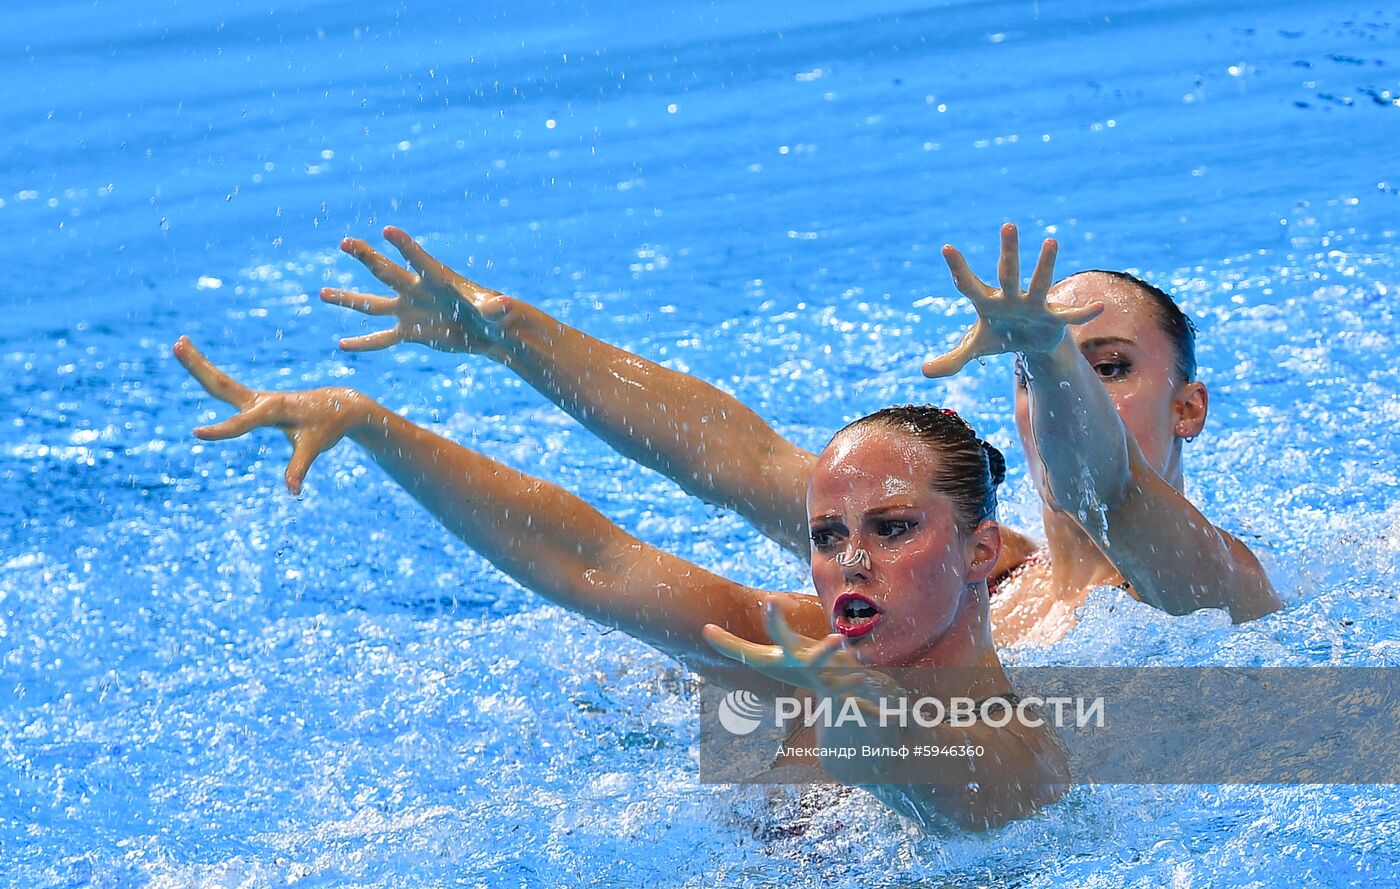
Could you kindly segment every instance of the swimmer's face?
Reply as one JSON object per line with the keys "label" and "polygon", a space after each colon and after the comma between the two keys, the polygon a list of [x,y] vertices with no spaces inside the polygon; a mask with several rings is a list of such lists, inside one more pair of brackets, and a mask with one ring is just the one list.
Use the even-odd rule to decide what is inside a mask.
{"label": "swimmer's face", "polygon": [[[838,436],[820,456],[808,493],[813,582],[835,631],[847,636],[858,660],[869,665],[904,665],[918,662],[937,647],[955,625],[961,610],[979,605],[969,597],[968,584],[985,578],[994,563],[1000,536],[991,522],[972,535],[981,543],[972,543],[959,531],[953,500],[931,488],[938,456],[922,442],[902,432],[874,426],[854,429]],[[853,563],[851,556],[864,549],[870,558]],[[987,545],[988,527],[995,541]]]}
{"label": "swimmer's face", "polygon": [[[1125,426],[1136,441],[1147,461],[1166,481],[1181,486],[1181,439],[1199,434],[1206,418],[1206,396],[1203,384],[1183,382],[1176,367],[1176,354],[1170,340],[1159,325],[1156,306],[1133,285],[1102,274],[1088,273],[1061,281],[1048,293],[1050,302],[1079,307],[1101,300],[1105,305],[1104,312],[1089,322],[1069,328],[1069,334],[1105,386]],[[1043,475],[1043,468],[1030,433],[1028,397],[1018,366],[1016,398],[1016,421],[1021,440],[1029,459],[1031,475],[1043,499],[1052,503]]]}

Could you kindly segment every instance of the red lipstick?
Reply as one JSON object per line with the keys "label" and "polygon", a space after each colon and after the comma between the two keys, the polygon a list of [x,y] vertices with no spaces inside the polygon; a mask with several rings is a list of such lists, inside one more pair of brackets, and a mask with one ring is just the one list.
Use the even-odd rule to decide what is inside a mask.
{"label": "red lipstick", "polygon": [[871,632],[882,618],[882,613],[872,600],[858,593],[847,592],[840,595],[833,606],[833,628],[839,633],[848,638],[855,638],[863,636]]}

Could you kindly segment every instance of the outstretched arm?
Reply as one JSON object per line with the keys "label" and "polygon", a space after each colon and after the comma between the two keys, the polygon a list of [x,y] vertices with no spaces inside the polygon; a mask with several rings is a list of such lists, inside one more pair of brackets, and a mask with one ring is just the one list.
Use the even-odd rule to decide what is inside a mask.
{"label": "outstretched arm", "polygon": [[816,458],[780,436],[751,410],[731,396],[702,381],[614,347],[566,325],[529,304],[474,283],[436,260],[402,230],[389,226],[384,236],[403,254],[413,272],[394,263],[362,241],[346,238],[341,247],[400,295],[388,297],[328,288],[320,296],[326,302],[397,319],[393,328],[341,341],[342,348],[353,351],[381,349],[403,342],[418,342],[442,350],[481,353],[505,364],[619,452],[675,480],[692,495],[738,512],[765,534],[805,560],[809,550],[805,509],[806,488]]}
{"label": "outstretched arm", "polygon": [[[702,627],[715,621],[747,632],[762,631],[761,593],[727,580],[636,540],[578,498],[554,485],[515,470],[422,429],[351,389],[331,388],[281,393],[251,390],[219,371],[183,337],[173,350],[183,365],[212,394],[241,411],[231,419],[195,430],[206,441],[233,438],[260,427],[279,427],[294,444],[285,479],[292,492],[298,492],[314,459],[345,437],[353,440],[447,528],[518,582],[555,602],[601,622],[615,626],[698,669],[719,661],[703,640]],[[794,596],[804,626],[825,627],[825,616],[817,603]]]}
{"label": "outstretched arm", "polygon": [[1144,601],[1177,615],[1204,608],[1227,608],[1236,621],[1249,620],[1275,610],[1281,605],[1258,561],[1243,544],[1218,529],[1150,465],[1122,421],[1104,385],[1067,333],[1067,325],[1086,322],[1103,311],[1102,302],[1079,308],[1056,307],[1045,300],[1052,281],[1056,244],[1047,239],[1027,291],[1021,291],[1016,228],[1003,226],[998,289],[978,280],[956,249],[944,248],[957,288],[972,301],[979,315],[976,325],[953,352],[924,364],[927,376],[950,376],[975,357],[1013,351],[1022,355],[1030,405],[1031,427],[1052,497],[1093,538]]}

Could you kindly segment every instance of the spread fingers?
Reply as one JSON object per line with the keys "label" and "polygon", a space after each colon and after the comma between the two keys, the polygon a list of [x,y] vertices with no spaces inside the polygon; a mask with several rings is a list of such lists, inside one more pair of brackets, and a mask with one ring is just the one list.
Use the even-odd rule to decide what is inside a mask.
{"label": "spread fingers", "polygon": [[193,430],[196,437],[208,441],[225,440],[241,436],[254,429],[272,424],[267,415],[266,404],[255,406],[221,422],[207,426],[197,427]]}
{"label": "spread fingers", "polygon": [[1038,262],[1029,284],[1028,293],[1035,299],[1043,299],[1053,282],[1054,265],[1057,257],[1058,245],[1054,239],[1045,239]]}
{"label": "spread fingers", "polygon": [[333,288],[323,288],[320,293],[321,300],[326,303],[351,309],[372,316],[382,316],[394,314],[396,298],[380,296]]}
{"label": "spread fingers", "polygon": [[955,248],[950,245],[945,245],[942,250],[942,254],[951,272],[955,285],[960,292],[975,302],[979,299],[987,296],[991,289],[972,273],[963,255]]}
{"label": "spread fingers", "polygon": [[341,244],[341,249],[362,263],[377,279],[396,290],[409,288],[418,282],[416,277],[409,271],[389,260],[364,241],[353,238],[345,238]]}
{"label": "spread fingers", "polygon": [[1096,301],[1086,306],[1078,307],[1058,306],[1054,305],[1050,306],[1051,313],[1057,318],[1067,324],[1081,324],[1093,319],[1103,312],[1107,306],[1101,301]]}
{"label": "spread fingers", "polygon": [[361,352],[376,351],[388,348],[404,340],[397,327],[355,337],[344,338],[339,341],[339,347],[343,350],[349,352]]}
{"label": "spread fingers", "polygon": [[215,366],[196,349],[188,337],[182,336],[177,341],[172,351],[181,364],[201,385],[209,394],[227,403],[241,408],[252,402],[256,397],[254,391],[234,380],[227,374]]}
{"label": "spread fingers", "polygon": [[1001,250],[998,265],[998,277],[1002,294],[1016,296],[1020,294],[1019,236],[1016,226],[1010,222],[1001,227]]}
{"label": "spread fingers", "polygon": [[413,269],[421,275],[435,274],[440,276],[446,269],[406,232],[394,226],[388,226],[383,232],[385,238],[398,250]]}
{"label": "spread fingers", "polygon": [[768,665],[774,660],[773,646],[757,644],[744,639],[714,624],[707,624],[702,632],[707,643],[718,652],[726,657],[747,665]]}

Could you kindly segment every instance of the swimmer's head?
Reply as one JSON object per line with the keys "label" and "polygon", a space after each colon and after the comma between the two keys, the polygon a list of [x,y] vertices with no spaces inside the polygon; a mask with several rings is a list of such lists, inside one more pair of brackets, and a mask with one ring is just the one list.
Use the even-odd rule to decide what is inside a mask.
{"label": "swimmer's head", "polygon": [[925,404],[888,407],[851,422],[832,438],[833,442],[844,433],[862,428],[879,427],[906,433],[938,455],[939,459],[930,478],[933,488],[951,498],[957,507],[959,526],[963,531],[970,531],[982,522],[996,519],[997,503],[996,488],[1005,480],[1006,466],[1004,457],[998,449],[978,437],[973,427],[954,411]]}
{"label": "swimmer's head", "polygon": [[1173,347],[1175,356],[1175,367],[1180,381],[1187,382],[1195,380],[1197,369],[1195,346],[1196,326],[1181,309],[1173,297],[1154,285],[1126,272],[1109,270],[1090,269],[1077,272],[1065,278],[1063,283],[1084,275],[1103,275],[1137,290],[1152,306],[1159,327]]}
{"label": "swimmer's head", "polygon": [[836,434],[817,460],[808,496],[813,582],[835,630],[850,638],[855,655],[864,663],[894,665],[920,662],[949,637],[974,645],[987,641],[987,598],[984,584],[1000,550],[1000,532],[995,520],[996,486],[1004,477],[1004,462],[996,449],[980,441],[973,430],[956,415],[927,405],[889,408],[853,422]]}
{"label": "swimmer's head", "polygon": [[[1181,443],[1201,433],[1209,404],[1205,386],[1196,380],[1194,326],[1167,293],[1127,273],[1093,270],[1074,274],[1057,283],[1048,294],[1051,302],[1075,307],[1101,301],[1106,309],[1091,321],[1068,328],[1070,337],[1104,384],[1120,416],[1150,465],[1169,483],[1179,488],[1182,483]],[[1053,504],[1029,429],[1028,406],[1018,364],[1017,422],[1028,457],[1031,475],[1044,501]]]}

